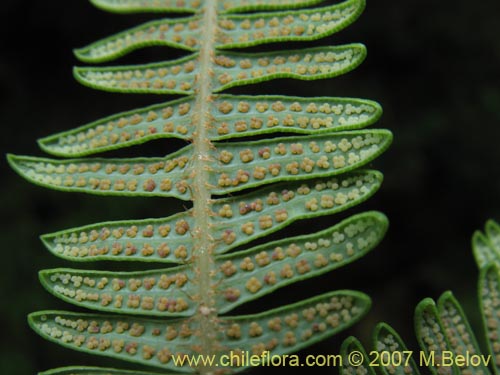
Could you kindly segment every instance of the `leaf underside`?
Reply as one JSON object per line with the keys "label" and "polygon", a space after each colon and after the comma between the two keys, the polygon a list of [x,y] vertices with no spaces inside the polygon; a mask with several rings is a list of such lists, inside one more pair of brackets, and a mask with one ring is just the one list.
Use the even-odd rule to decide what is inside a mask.
{"label": "leaf underside", "polygon": [[[357,0],[349,0],[342,3],[320,8],[294,11],[270,12],[247,15],[232,15],[224,16],[219,19],[219,25],[220,31],[215,42],[215,47],[219,49],[241,48],[270,43],[278,43],[294,41],[309,41],[322,38],[339,31],[347,26],[357,18],[363,10],[364,4]],[[200,49],[201,16],[193,16],[185,18],[167,19],[148,22],[139,26],[103,39],[85,47],[75,50],[76,56],[82,61],[92,63],[108,61],[122,56],[134,50],[145,47],[159,45],[195,51]]]}
{"label": "leaf underside", "polygon": [[341,347],[340,352],[343,359],[342,361],[342,365],[340,369],[340,375],[355,375],[361,373],[371,375],[375,375],[374,367],[371,366],[369,362],[369,357],[361,343],[356,338],[351,336],[344,340]]}
{"label": "leaf underside", "polygon": [[[330,228],[314,234],[288,238],[216,258],[215,265],[221,271],[218,282],[218,303],[221,307],[220,312],[224,313],[243,303],[250,301],[283,286],[325,273],[348,264],[369,252],[380,242],[387,228],[387,218],[376,211],[353,216]],[[130,273],[63,269],[46,270],[40,273],[40,281],[51,293],[73,304],[103,311],[166,317],[171,316],[190,316],[195,314],[196,305],[192,298],[196,293],[193,271],[190,265],[171,268]]]}
{"label": "leaf underside", "polygon": [[[391,132],[376,129],[345,132],[338,132],[331,135],[310,135],[301,137],[299,142],[296,138],[287,137],[249,142],[222,144],[210,156],[214,163],[207,182],[213,186],[212,192],[215,196],[282,181],[292,181],[338,175],[353,170],[370,162],[388,148],[392,140]],[[165,158],[105,159],[101,158],[60,160],[23,156],[9,156],[9,162],[16,171],[32,183],[64,191],[83,192],[104,195],[143,196],[156,196],[173,197],[185,200],[191,199],[188,188],[193,182],[193,177],[189,175],[191,144]]]}
{"label": "leaf underside", "polygon": [[[355,69],[367,56],[364,44],[352,44],[295,49],[281,47],[282,43],[311,41],[332,35],[357,20],[365,6],[365,0],[346,0],[337,4],[315,7],[320,0],[89,0],[100,9],[117,13],[180,13],[179,17],[158,19],[118,33],[75,50],[76,57],[86,63],[110,62],[138,49],[161,45],[186,51],[184,57],[149,64],[76,67],[73,74],[80,83],[95,89],[119,93],[177,95],[181,98],[120,113],[38,140],[41,149],[62,159],[9,155],[7,159],[14,170],[34,184],[60,191],[133,197],[169,197],[193,202],[193,208],[164,218],[97,223],[44,235],[40,238],[51,253],[70,261],[131,261],[164,263],[167,268],[130,272],[114,272],[65,268],[40,271],[40,281],[53,295],[79,307],[102,311],[102,315],[41,310],[28,316],[31,327],[42,336],[67,348],[178,372],[191,372],[216,366],[189,362],[207,348],[206,327],[217,327],[211,345],[217,358],[231,350],[259,355],[265,351],[278,355],[292,353],[347,328],[359,320],[370,308],[370,299],[360,292],[345,290],[332,292],[262,313],[230,317],[223,314],[275,290],[344,266],[369,253],[382,239],[389,223],[383,214],[373,211],[354,215],[323,230],[256,245],[250,244],[299,220],[312,219],[344,211],[371,197],[382,184],[382,174],[364,168],[389,147],[393,136],[388,130],[364,129],[378,120],[383,111],[378,103],[364,99],[336,97],[299,97],[280,95],[235,95],[223,93],[229,88],[286,78],[306,81],[336,77]],[[159,139],[175,138],[190,144],[165,156],[145,158],[86,157]],[[67,367],[46,371],[42,375],[154,374],[142,372],[90,367]],[[249,53],[229,50],[274,43],[279,47],[272,51]],[[245,369],[234,362],[221,366],[235,372]],[[201,213],[196,197],[203,197],[207,209]],[[214,294],[208,300],[202,291]],[[183,367],[175,361],[187,360]]]}
{"label": "leaf underside", "polygon": [[[375,102],[361,99],[322,97],[303,98],[288,96],[239,96],[223,94],[215,98],[212,115],[215,125],[208,130],[213,141],[281,132],[282,133],[313,134],[364,128],[378,120],[382,112],[381,107]],[[178,138],[187,141],[191,140],[194,129],[191,117],[195,100],[190,97],[114,115],[74,129],[41,139],[39,143],[42,149],[51,154],[64,157],[83,156],[143,143],[154,139],[165,138]]]}
{"label": "leaf underside", "polygon": [[493,220],[489,220],[486,224],[484,233],[478,230],[474,234],[472,238],[472,243],[473,253],[477,264],[480,269],[491,263],[495,263],[500,266],[500,226]]}
{"label": "leaf underside", "polygon": [[[217,93],[233,87],[254,84],[279,78],[289,78],[301,80],[313,80],[331,78],[347,73],[360,65],[366,56],[366,49],[361,43],[331,47],[317,47],[299,50],[289,50],[277,52],[253,53],[221,52],[216,55],[214,73],[216,78],[214,83],[213,92]],[[94,89],[112,92],[127,93],[192,95],[196,74],[200,72],[201,68],[198,64],[198,52],[176,60],[158,63],[112,67],[78,67],[74,69],[74,76],[82,84]]]}
{"label": "leaf underside", "polygon": [[[373,334],[373,348],[379,353],[386,352],[390,354],[379,361],[380,371],[385,375],[419,375],[420,373],[415,361],[413,354],[409,354],[408,349],[401,338],[394,329],[387,324],[383,323],[379,323],[375,328]],[[408,356],[411,358],[407,361]]]}
{"label": "leaf underside", "polygon": [[[164,0],[160,2],[156,0],[90,0],[94,5],[107,11],[119,13],[156,12],[170,12],[193,13],[199,11],[203,3],[201,0],[186,0],[182,2],[175,0]],[[266,10],[290,9],[315,5],[322,2],[322,0],[268,0],[264,1],[234,0],[223,0],[218,2],[218,12],[242,12]]]}
{"label": "leaf underside", "polygon": [[108,368],[95,367],[77,366],[69,366],[50,370],[39,373],[39,375],[159,375],[159,373],[127,370]]}
{"label": "leaf underside", "polygon": [[[281,229],[297,220],[318,217],[343,211],[367,199],[377,191],[382,181],[382,176],[379,172],[368,170],[359,170],[334,178],[317,179],[307,182],[285,183],[262,189],[244,195],[216,200],[212,208],[218,215],[214,221],[214,236],[218,241],[214,252],[220,254]],[[42,240],[48,249],[57,256],[76,261],[101,260],[134,260],[176,263],[184,263],[192,256],[192,239],[189,235],[189,230],[193,224],[191,210],[162,219],[134,220],[101,223],[62,231],[42,236]]]}
{"label": "leaf underside", "polygon": [[479,295],[479,304],[482,316],[484,332],[488,348],[489,353],[492,357],[491,362],[491,366],[493,367],[494,373],[498,375],[500,372],[500,349],[498,345],[498,340],[500,333],[500,272],[497,263],[491,263],[480,270],[479,285],[478,291]]}
{"label": "leaf underside", "polygon": [[[195,321],[188,319],[180,319],[167,321],[122,316],[85,314],[55,311],[42,311],[29,315],[29,322],[33,329],[49,340],[80,351],[172,370],[187,372],[192,372],[196,370],[186,365],[180,366],[176,361],[184,355],[197,356],[195,346],[197,337],[202,334]],[[370,298],[359,292],[345,290],[333,292],[255,315],[219,318],[220,324],[226,329],[219,339],[222,352],[239,351],[248,351],[254,354],[259,354],[268,349],[275,355],[283,355],[297,350],[337,333],[358,321],[367,311],[370,305]],[[233,370],[243,370],[242,366]]]}

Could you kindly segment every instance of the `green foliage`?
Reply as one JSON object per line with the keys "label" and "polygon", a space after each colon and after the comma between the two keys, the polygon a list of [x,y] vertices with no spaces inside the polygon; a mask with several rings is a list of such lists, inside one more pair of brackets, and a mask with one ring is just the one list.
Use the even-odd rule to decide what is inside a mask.
{"label": "green foliage", "polygon": [[[182,366],[177,361],[186,355],[195,358],[198,353],[196,349],[201,327],[191,320],[182,319],[169,321],[166,331],[164,321],[123,316],[100,315],[49,311],[42,311],[29,315],[30,325],[42,336],[61,345],[89,353],[109,356],[146,365],[186,372],[195,372],[194,368],[188,366],[188,361]],[[227,351],[238,352],[241,348],[254,347],[270,350],[277,355],[286,354],[312,344],[336,333],[355,323],[366,313],[370,305],[370,299],[362,293],[351,291],[336,291],[276,309],[248,316],[228,317],[221,317],[219,323],[226,333],[218,339]],[[329,329],[323,328],[313,332],[312,326],[325,327],[329,325]],[[298,311],[303,313],[306,318],[299,317]],[[166,336],[161,338],[162,343],[159,347],[159,336]],[[243,370],[244,366],[239,366],[236,370]],[[94,333],[89,339],[89,331]],[[143,355],[137,357],[138,352]]]}
{"label": "green foliage", "polygon": [[[272,42],[309,41],[327,36],[344,28],[354,21],[363,10],[358,0],[349,0],[342,3],[330,6],[305,10],[267,13],[259,13],[247,15],[233,15],[223,16],[219,18],[220,29],[215,42],[215,47],[219,49],[248,47]],[[146,23],[139,26],[96,42],[86,47],[75,50],[75,54],[81,61],[93,63],[108,61],[141,47],[157,45],[163,45],[195,51],[200,49],[199,38],[201,31],[201,16],[194,16],[189,18],[160,20]],[[285,24],[287,29],[277,32],[276,25]]]}
{"label": "green foliage", "polygon": [[[375,211],[354,216],[328,229],[311,235],[292,237],[223,256],[216,256],[214,260],[217,268],[222,271],[217,280],[219,293],[216,297],[222,313],[229,311],[236,306],[259,297],[283,286],[319,275],[345,265],[364,255],[375,247],[386,231],[387,219]],[[176,267],[142,272],[120,273],[63,269],[48,270],[40,272],[40,280],[45,287],[57,296],[71,303],[98,310],[135,314],[165,316],[192,316],[196,310],[195,301],[185,300],[184,296],[196,294],[196,288],[194,271],[188,264]],[[123,304],[117,306],[111,303],[112,297],[122,296],[124,303],[131,291],[141,295],[143,304],[130,306]],[[167,294],[170,301],[185,301],[185,309],[174,309],[175,305],[167,308],[162,304],[144,304],[145,301],[161,301]],[[269,281],[260,286],[259,290],[252,293],[245,288],[254,278]],[[347,244],[347,237],[352,247],[341,248],[339,244]],[[286,276],[283,270],[289,270],[290,274]]]}
{"label": "green foliage", "polygon": [[375,375],[373,367],[369,365],[367,361],[358,362],[359,359],[368,358],[366,351],[359,340],[352,336],[344,340],[341,347],[340,352],[343,359],[342,361],[342,365],[340,369],[340,375],[355,375],[361,373],[369,375]]}
{"label": "green foliage", "polygon": [[[362,43],[332,47],[319,47],[297,50],[257,53],[223,52],[216,54],[213,72],[216,78],[213,89],[214,93],[234,87],[257,83],[279,78],[290,78],[304,80],[314,80],[335,77],[348,72],[358,66],[364,59],[366,55],[366,50]],[[168,62],[139,65],[112,67],[90,67],[82,68],[78,67],[74,69],[74,76],[81,83],[92,88],[112,92],[128,93],[171,94],[191,95],[196,82],[196,77],[202,68],[199,64],[199,53]]]}
{"label": "green foliage", "polygon": [[38,374],[41,375],[160,375],[157,373],[147,372],[131,371],[114,369],[106,368],[90,367],[80,366],[72,366],[68,367],[63,367],[56,369],[45,371]]}
{"label": "green foliage", "polygon": [[[396,333],[392,327],[384,323],[378,323],[374,330],[373,337],[373,346],[376,351],[380,353],[384,351],[389,351],[392,353],[403,353],[408,352],[408,349],[400,336]],[[416,364],[414,356],[410,356],[408,362],[400,366],[394,366],[394,364],[390,364],[387,366],[380,365],[379,370],[384,375],[414,375],[420,373]]]}
{"label": "green foliage", "polygon": [[[376,102],[359,99],[325,97],[303,98],[284,96],[240,96],[219,93],[229,88],[280,78],[311,80],[334,77],[356,68],[363,60],[367,51],[362,44],[249,53],[226,51],[273,42],[310,41],[330,35],[352,23],[364,9],[365,0],[351,0],[321,8],[292,10],[320,3],[314,0],[265,1],[183,1],[93,0],[95,6],[119,13],[142,12],[193,12],[193,16],[152,21],[74,51],[81,61],[95,63],[113,60],[139,48],[158,45],[188,50],[190,54],[179,59],[144,65],[74,68],[75,79],[95,89],[124,93],[179,94],[184,98],[111,116],[38,141],[46,152],[63,157],[80,157],[139,144],[158,138],[176,138],[192,143],[161,158],[88,158],[59,160],[28,156],[8,155],[10,166],[32,183],[57,190],[134,197],[160,196],[191,202],[193,207],[166,218],[98,223],[42,236],[42,241],[53,254],[72,261],[122,260],[163,263],[170,267],[129,273],[60,268],[40,272],[40,281],[53,295],[78,306],[120,315],[44,311],[31,314],[28,322],[44,338],[73,349],[170,370],[210,373],[212,365],[178,365],[175,360],[190,355],[219,356],[232,350],[259,354],[266,350],[278,355],[294,352],[345,329],[360,319],[370,307],[370,298],[359,292],[346,290],[328,293],[273,310],[246,316],[224,316],[232,309],[282,287],[342,267],[366,254],[382,240],[387,228],[387,218],[379,212],[361,213],[319,232],[270,242],[225,254],[232,250],[286,227],[294,221],[339,213],[369,198],[380,186],[383,176],[377,171],[360,169],[386,150],[393,138],[387,130],[360,130],[378,120],[382,110]],[[108,374],[127,371],[78,367],[55,369],[44,374]],[[228,143],[236,138],[279,133],[279,137]],[[257,11],[266,13],[232,14]],[[240,194],[228,195],[253,188]]]}
{"label": "green foliage", "polygon": [[485,233],[478,231],[475,232],[472,239],[472,244],[473,252],[476,262],[481,269],[489,263],[493,263],[500,264],[500,227],[495,221],[491,220],[486,222]]}
{"label": "green foliage", "polygon": [[[384,323],[378,324],[373,334],[374,350],[380,353],[385,352],[385,363],[379,356],[376,366],[382,374],[419,374],[415,359],[423,366],[425,365],[433,374],[462,374],[487,375],[492,372],[498,375],[500,363],[500,347],[499,343],[500,331],[500,270],[494,255],[497,250],[495,240],[499,224],[490,219],[486,224],[486,235],[478,231],[474,233],[472,242],[474,253],[479,270],[478,299],[487,350],[482,352],[471,326],[460,304],[450,291],[444,292],[436,302],[430,298],[423,299],[417,306],[415,313],[415,331],[421,352],[410,352],[398,334],[388,325]],[[399,363],[386,359],[397,358],[403,354],[403,361]],[[368,359],[374,357],[365,356],[363,366],[367,367]]]}
{"label": "green foliage", "polygon": [[[154,12],[164,12],[197,13],[201,8],[203,2],[199,0],[187,0],[181,3],[176,0],[165,0],[163,3],[153,0],[90,0],[94,5],[107,11],[119,13]],[[265,2],[241,0],[225,0],[217,3],[217,10],[221,13],[229,13],[268,10],[290,9],[294,8],[305,7],[317,4],[322,0],[269,0]]]}
{"label": "green foliage", "polygon": [[[302,144],[292,137],[275,138],[270,140],[224,144],[213,143],[217,150],[209,153],[207,157],[214,161],[218,160],[220,164],[213,168],[207,183],[213,185],[212,193],[216,195],[226,194],[244,189],[281,181],[294,181],[308,178],[332,176],[353,170],[369,162],[386,150],[392,139],[391,132],[384,130],[340,132],[330,135],[325,134],[301,137]],[[109,159],[97,158],[61,160],[21,156],[10,156],[9,161],[13,168],[32,182],[43,186],[61,190],[82,192],[106,195],[158,196],[173,197],[185,200],[190,200],[188,187],[193,185],[193,177],[186,176],[190,167],[189,159],[194,147],[190,145],[166,157],[160,158]],[[314,143],[315,147],[303,147]],[[352,143],[345,137],[352,137]]]}
{"label": "green foliage", "polygon": [[[214,101],[212,112],[214,126],[209,130],[210,138],[214,141],[281,132],[286,133],[313,134],[362,128],[371,124],[379,119],[383,109],[375,102],[361,99],[321,97],[304,98],[287,96],[238,96],[221,94]],[[114,115],[81,127],[41,139],[39,143],[43,150],[53,155],[67,157],[88,155],[98,151],[102,152],[139,144],[155,139],[164,138],[178,138],[186,141],[192,138],[194,129],[189,112],[195,102],[194,97],[188,97],[153,106]],[[106,127],[110,122],[119,126]]]}

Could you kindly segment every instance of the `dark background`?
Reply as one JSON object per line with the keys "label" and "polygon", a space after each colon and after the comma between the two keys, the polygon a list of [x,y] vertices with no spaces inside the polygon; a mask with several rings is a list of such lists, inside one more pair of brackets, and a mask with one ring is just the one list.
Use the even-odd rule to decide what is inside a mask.
{"label": "dark background", "polygon": [[[306,83],[298,81],[277,81],[232,91],[238,93],[347,96],[373,99],[381,102],[385,112],[377,126],[393,130],[395,141],[390,150],[372,165],[384,172],[386,179],[382,188],[373,199],[348,213],[371,209],[382,210],[390,218],[391,226],[386,239],[377,249],[355,264],[317,279],[287,287],[251,306],[240,308],[238,312],[258,311],[333,289],[350,288],[362,290],[373,298],[373,309],[363,321],[349,331],[308,349],[311,353],[337,353],[341,340],[349,334],[355,334],[367,344],[370,332],[377,321],[386,320],[415,348],[412,319],[415,305],[425,296],[436,298],[445,290],[452,289],[477,327],[476,286],[477,272],[470,249],[470,236],[490,217],[500,219],[500,149],[499,145],[500,127],[500,3],[496,0],[388,1],[369,1],[365,13],[353,26],[319,43],[364,42],[368,48],[368,59],[357,70],[337,79]],[[3,0],[1,5],[0,42],[0,118],[2,151],[30,155],[44,155],[36,146],[36,139],[120,111],[163,101],[165,97],[111,94],[95,91],[78,85],[72,78],[71,67],[78,63],[72,54],[72,48],[81,46],[150,18],[146,16],[110,15],[95,9],[86,1],[29,1]],[[40,234],[100,221],[165,216],[182,207],[181,203],[169,199],[113,198],[49,191],[29,184],[11,171],[4,161],[0,161],[2,210],[0,293],[0,374],[30,374],[53,367],[72,364],[100,364],[127,367],[126,363],[118,363],[61,348],[40,338],[27,327],[26,314],[41,309],[75,309],[45,292],[37,280],[37,270],[61,266],[78,267],[51,256],[37,239]],[[181,142],[164,140],[111,155],[160,155],[182,146]],[[137,63],[171,58],[181,55],[170,49],[153,48],[122,59],[116,63]],[[312,225],[323,228],[346,215],[298,224],[287,230],[295,232]],[[334,369],[314,369],[331,374]]]}

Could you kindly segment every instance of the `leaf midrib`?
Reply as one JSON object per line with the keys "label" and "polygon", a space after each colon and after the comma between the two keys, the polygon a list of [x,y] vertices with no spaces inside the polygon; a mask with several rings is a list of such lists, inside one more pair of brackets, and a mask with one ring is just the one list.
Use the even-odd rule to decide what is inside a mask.
{"label": "leaf midrib", "polygon": [[[200,41],[201,49],[198,57],[200,70],[195,80],[195,99],[193,119],[192,123],[196,129],[193,135],[193,150],[192,167],[188,170],[193,179],[192,192],[194,227],[192,232],[193,240],[193,254],[195,279],[193,283],[198,284],[197,296],[194,296],[198,303],[195,319],[198,323],[199,330],[200,350],[205,355],[212,355],[216,353],[217,347],[216,339],[218,330],[213,281],[214,269],[213,255],[215,244],[211,231],[211,198],[209,182],[210,167],[212,163],[210,155],[211,143],[207,133],[212,123],[211,108],[213,87],[215,44],[215,39],[217,28],[217,0],[207,0],[202,12],[201,28],[204,32]],[[199,368],[199,372],[203,374],[211,370],[208,368]]]}

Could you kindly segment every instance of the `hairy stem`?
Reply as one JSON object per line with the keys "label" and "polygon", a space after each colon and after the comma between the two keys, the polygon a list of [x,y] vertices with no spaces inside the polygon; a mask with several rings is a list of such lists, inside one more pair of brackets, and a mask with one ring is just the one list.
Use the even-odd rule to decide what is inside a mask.
{"label": "hairy stem", "polygon": [[[196,98],[193,122],[196,127],[196,131],[193,135],[194,157],[192,166],[193,182],[192,196],[195,225],[193,230],[194,242],[194,252],[193,256],[197,276],[198,292],[197,298],[199,306],[196,318],[198,322],[200,331],[200,352],[206,355],[214,354],[217,349],[216,339],[217,331],[215,301],[213,297],[214,286],[212,280],[214,271],[212,257],[215,244],[211,232],[211,199],[209,181],[209,172],[211,163],[210,156],[211,143],[208,137],[208,132],[213,120],[210,114],[212,87],[214,48],[217,24],[217,16],[216,12],[217,0],[207,0],[203,11],[202,28],[203,29],[199,59],[200,65],[200,72],[197,77],[195,91]],[[210,369],[199,369],[201,373],[206,373]]]}

